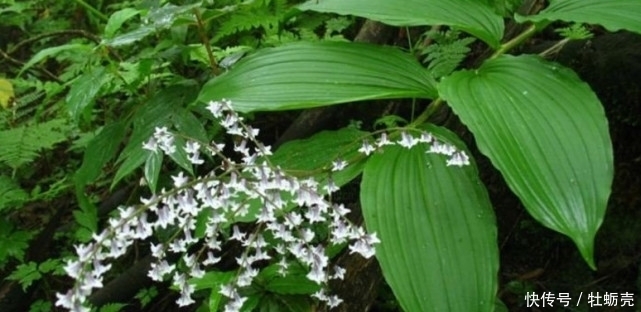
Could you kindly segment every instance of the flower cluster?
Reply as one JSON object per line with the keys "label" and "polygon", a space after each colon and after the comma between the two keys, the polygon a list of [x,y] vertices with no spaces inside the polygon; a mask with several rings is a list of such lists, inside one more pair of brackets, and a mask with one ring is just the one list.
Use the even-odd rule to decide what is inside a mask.
{"label": "flower cluster", "polygon": [[[141,206],[119,207],[119,215],[109,220],[108,225],[101,233],[94,235],[92,242],[76,246],[78,259],[68,261],[64,271],[77,282],[66,294],[58,294],[56,305],[75,311],[90,311],[85,302],[93,289],[102,287],[103,276],[110,268],[109,261],[123,256],[136,240],[150,239],[157,230],[172,231],[171,239],[151,244],[151,254],[155,259],[147,276],[156,281],[170,280],[181,292],[176,304],[184,306],[194,303],[192,296],[195,290],[190,280],[205,275],[204,266],[216,265],[221,259],[224,240],[236,241],[246,248],[235,260],[239,268],[233,281],[222,286],[219,292],[228,299],[224,311],[239,311],[247,298],[242,296],[242,288],[250,285],[258,273],[257,262],[267,260],[278,264],[281,274],[287,274],[289,266],[296,261],[309,267],[308,279],[325,287],[330,279],[342,279],[345,271],[342,267],[330,267],[325,245],[312,228],[321,224],[327,226],[330,244],[347,243],[350,253],[357,253],[367,258],[374,256],[374,247],[379,241],[375,234],[367,232],[362,228],[351,223],[345,216],[351,211],[343,205],[327,201],[328,195],[339,188],[331,184],[322,186],[312,178],[302,179],[286,174],[282,169],[269,163],[270,148],[256,139],[259,131],[245,124],[242,117],[232,110],[230,101],[210,102],[207,107],[227,133],[236,137],[233,149],[239,156],[233,159],[223,154],[226,145],[219,142],[202,143],[189,140],[184,146],[176,146],[173,134],[166,128],[157,128],[152,138],[143,145],[146,150],[170,154],[182,147],[194,165],[203,164],[203,158],[220,159],[220,165],[206,175],[192,178],[181,172],[173,176],[173,187],[168,190],[164,189],[150,198],[141,198]],[[314,296],[331,307],[337,306],[343,300],[321,288]],[[241,229],[236,222],[242,218],[256,221],[252,230]],[[196,231],[197,220],[205,220],[205,231]],[[182,255],[179,261],[170,262],[168,254]],[[334,163],[334,170],[345,169],[346,163]]]}
{"label": "flower cluster", "polygon": [[[358,151],[359,152],[367,156],[382,148],[387,145],[398,145],[407,149],[410,149],[420,143],[429,144],[429,149],[425,152],[444,155],[448,157],[446,162],[447,166],[465,166],[470,164],[469,157],[465,151],[457,150],[456,147],[450,144],[439,140],[427,132],[421,132],[418,138],[407,132],[402,132],[399,140],[395,141],[389,140],[387,133],[382,133],[373,145],[369,140],[364,140]],[[345,161],[340,159],[333,162],[333,171],[341,170],[349,164]]]}

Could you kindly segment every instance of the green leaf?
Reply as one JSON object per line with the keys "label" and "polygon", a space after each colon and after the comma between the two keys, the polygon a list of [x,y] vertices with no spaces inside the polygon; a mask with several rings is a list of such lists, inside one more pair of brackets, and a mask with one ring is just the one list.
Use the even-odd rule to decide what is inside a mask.
{"label": "green leaf", "polygon": [[112,38],[113,36],[120,28],[126,21],[139,14],[141,11],[131,8],[125,8],[115,12],[110,16],[106,26],[105,27],[104,36],[107,38]]}
{"label": "green leaf", "polygon": [[52,272],[56,273],[56,271],[65,271],[61,269],[64,267],[64,263],[59,259],[51,258],[53,259],[48,259],[40,264],[38,267],[39,271],[44,274]]}
{"label": "green leaf", "polygon": [[460,29],[473,35],[484,41],[494,48],[498,47],[503,36],[504,26],[502,17],[494,12],[493,8],[481,1],[461,0],[404,0],[401,6],[397,1],[381,0],[352,0],[348,1],[340,0],[311,0],[300,6],[300,10],[311,10],[320,12],[359,16],[378,21],[395,26],[447,25]]}
{"label": "green leaf", "polygon": [[163,154],[160,152],[152,152],[150,150],[147,159],[145,163],[144,172],[145,178],[148,184],[151,191],[155,193],[157,188],[157,184],[159,176],[162,166]]}
{"label": "green leaf", "polygon": [[115,156],[119,146],[124,139],[127,129],[125,120],[113,122],[105,126],[88,144],[83,157],[82,165],[75,175],[76,182],[85,185],[95,180],[100,174],[104,165]]}
{"label": "green leaf", "polygon": [[[282,145],[269,159],[272,164],[292,173],[311,173],[315,172],[319,173],[312,176],[318,181],[324,181],[327,179],[328,171],[332,166],[332,162],[340,158],[348,162],[354,159],[355,163],[350,163],[348,167],[340,171],[332,173],[333,182],[339,187],[351,181],[362,172],[363,166],[363,162],[358,161],[361,155],[358,151],[362,143],[363,139],[370,137],[370,133],[359,130],[351,127],[347,127],[336,131],[322,131],[306,139],[290,141]],[[323,168],[327,170],[321,172],[318,170]]]}
{"label": "green leaf", "polygon": [[42,49],[27,62],[20,71],[17,76],[18,77],[25,71],[46,58],[55,56],[62,52],[70,50],[74,51],[76,53],[87,53],[91,51],[91,47],[85,44],[67,44],[58,46]]}
{"label": "green leaf", "polygon": [[103,85],[109,81],[111,75],[107,73],[105,68],[97,66],[92,68],[87,72],[78,77],[76,81],[72,85],[66,98],[67,105],[73,120],[78,121],[82,115],[86,113],[86,109],[91,105]]}
{"label": "green leaf", "polygon": [[[494,216],[487,192],[479,179],[474,165],[459,167],[446,165],[446,158],[439,154],[428,153],[425,144],[420,144],[409,150],[398,146],[387,146],[382,153],[375,153],[365,166],[361,187],[361,199],[363,214],[368,230],[376,232],[381,241],[376,247],[376,254],[387,282],[405,311],[493,311],[497,287],[498,262],[497,233]],[[428,131],[441,140],[464,150],[463,145],[450,131],[432,126]]]}
{"label": "green leaf", "polygon": [[541,22],[560,20],[570,22],[593,24],[598,24],[610,31],[614,32],[623,29],[639,33],[641,33],[641,24],[640,20],[641,12],[641,1],[637,0],[618,0],[614,1],[592,0],[549,0],[550,4],[546,9],[535,15],[529,16],[515,16],[516,20],[521,23],[526,21]]}
{"label": "green leaf", "polygon": [[594,268],[593,251],[594,238],[604,216],[613,176],[613,154],[605,113],[599,101],[588,85],[583,82],[570,70],[532,56],[503,56],[486,62],[479,70],[458,72],[442,81],[439,92],[474,134],[480,151],[489,157],[495,167],[499,169],[510,187],[519,197],[530,214],[537,220],[546,226],[572,238],[587,263]]}
{"label": "green leaf", "polygon": [[15,99],[15,95],[12,83],[8,80],[6,79],[0,78],[0,107],[6,109],[8,109]]}
{"label": "green leaf", "polygon": [[193,285],[196,291],[206,289],[211,289],[216,291],[216,292],[220,291],[220,286],[227,284],[236,276],[236,271],[228,271],[224,272],[218,271],[208,271],[202,277],[198,278],[191,278],[188,284]]}
{"label": "green leaf", "polygon": [[132,150],[120,165],[115,175],[110,188],[112,189],[118,182],[138,168],[146,161],[148,151],[141,148]]}
{"label": "green leaf", "polygon": [[[140,290],[135,296],[135,298],[139,300],[140,304],[143,308],[147,306],[158,294],[158,292],[155,286],[151,286],[150,288],[146,288],[140,289]],[[213,311],[217,311],[215,310],[210,310]]]}
{"label": "green leaf", "polygon": [[171,117],[176,128],[180,133],[192,139],[202,142],[208,142],[208,136],[203,124],[193,113],[186,109],[178,109],[172,113]]}
{"label": "green leaf", "polygon": [[29,247],[29,242],[33,235],[29,232],[19,230],[15,230],[13,224],[4,219],[0,219],[0,268],[3,266],[5,261],[9,259],[9,257],[22,261],[24,257],[26,249]]}
{"label": "green leaf", "polygon": [[100,307],[99,311],[102,312],[116,312],[120,311],[125,307],[128,305],[121,303],[109,303]]}
{"label": "green leaf", "polygon": [[138,41],[155,32],[157,28],[150,26],[142,26],[127,33],[108,39],[104,40],[100,43],[111,47],[119,47],[131,44]]}
{"label": "green leaf", "polygon": [[[103,40],[101,43],[113,47],[118,47],[131,44],[140,40],[151,34],[170,27],[179,16],[201,5],[197,3],[188,5],[178,6],[171,4],[167,4],[162,7],[151,10],[147,16],[143,17],[143,20],[148,21],[149,25],[142,26],[132,31],[113,38]],[[123,16],[118,18],[121,19],[132,13],[128,13]]]}
{"label": "green leaf", "polygon": [[332,42],[301,42],[274,48],[264,49],[238,62],[231,71],[209,81],[203,88],[199,96],[201,103],[225,98],[232,100],[235,109],[242,112],[267,111],[308,108],[362,100],[407,97],[432,98],[436,97],[435,82],[413,57],[394,48],[358,43]]}
{"label": "green leaf", "polygon": [[230,283],[236,276],[236,272],[232,271],[221,272],[219,271],[207,271],[203,277],[190,279],[189,283],[194,286],[196,291],[206,289],[211,289],[208,305],[209,307],[209,311],[218,311],[218,308],[223,299],[222,295],[220,292],[221,286]]}
{"label": "green leaf", "polygon": [[279,264],[273,264],[261,270],[257,278],[262,281],[262,287],[266,290],[273,293],[289,295],[290,294],[312,294],[320,290],[320,286],[314,282],[309,280],[306,276],[308,272],[303,266],[295,263],[290,263],[290,266],[287,271],[287,275],[283,276],[279,273]]}
{"label": "green leaf", "polygon": [[50,312],[52,309],[52,303],[48,301],[40,299],[32,303],[30,306],[29,312]]}
{"label": "green leaf", "polygon": [[33,262],[24,263],[19,265],[6,279],[18,281],[22,287],[23,291],[24,291],[35,281],[39,280],[42,276],[37,267],[37,263]]}

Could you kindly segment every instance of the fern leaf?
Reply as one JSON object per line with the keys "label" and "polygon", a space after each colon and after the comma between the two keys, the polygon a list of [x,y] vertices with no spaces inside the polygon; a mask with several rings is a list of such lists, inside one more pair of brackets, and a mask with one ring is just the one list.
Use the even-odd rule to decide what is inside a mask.
{"label": "fern leaf", "polygon": [[428,68],[433,76],[438,79],[449,74],[455,70],[465,58],[471,49],[468,46],[476,39],[469,37],[457,39],[459,33],[451,32],[431,34],[428,35],[436,42],[422,50],[421,54],[426,56],[423,61],[424,63],[428,63]]}
{"label": "fern leaf", "polygon": [[13,180],[6,176],[0,176],[0,211],[3,211],[5,209],[18,206],[28,200],[28,193],[22,189],[12,181]]}
{"label": "fern leaf", "polygon": [[0,131],[0,145],[3,149],[0,149],[0,162],[4,163],[14,169],[31,162],[37,157],[39,152],[44,149],[51,149],[54,145],[67,139],[67,134],[71,128],[64,119],[55,119],[43,123],[30,126],[24,126],[8,130]]}

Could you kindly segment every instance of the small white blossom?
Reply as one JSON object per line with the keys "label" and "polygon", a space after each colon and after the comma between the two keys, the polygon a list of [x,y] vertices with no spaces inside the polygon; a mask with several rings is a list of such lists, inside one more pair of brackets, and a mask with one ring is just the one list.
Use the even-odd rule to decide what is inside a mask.
{"label": "small white blossom", "polygon": [[398,144],[405,148],[410,149],[419,142],[418,141],[417,139],[416,139],[411,135],[406,132],[402,132],[401,135],[401,139],[402,140],[398,141]]}
{"label": "small white blossom", "polygon": [[365,154],[367,156],[374,152],[376,149],[368,142],[370,141],[364,140],[360,148],[359,147],[358,152]]}
{"label": "small white blossom", "polygon": [[332,171],[340,171],[347,167],[348,163],[344,160],[340,159],[338,159],[332,162]]}

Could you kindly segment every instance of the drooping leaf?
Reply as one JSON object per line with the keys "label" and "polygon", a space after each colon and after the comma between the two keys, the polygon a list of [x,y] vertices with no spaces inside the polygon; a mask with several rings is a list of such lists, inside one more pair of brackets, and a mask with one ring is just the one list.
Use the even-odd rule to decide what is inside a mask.
{"label": "drooping leaf", "polygon": [[[421,144],[409,150],[396,146],[387,146],[382,153],[375,154],[366,164],[361,185],[361,198],[362,208],[368,231],[376,232],[381,242],[376,248],[376,254],[387,282],[405,311],[493,311],[497,288],[498,256],[495,220],[487,192],[479,179],[474,165],[462,167],[447,166],[445,157],[438,154],[427,154],[425,145]],[[427,129],[442,141],[464,150],[463,145],[450,131],[433,126]]]}
{"label": "drooping leaf", "polygon": [[608,132],[607,120],[601,104],[588,85],[583,82],[570,70],[532,56],[503,56],[486,62],[479,70],[457,72],[442,81],[439,92],[474,134],[481,152],[488,156],[496,168],[500,170],[510,187],[519,197],[530,214],[545,226],[567,235],[574,241],[587,263],[594,268],[593,253],[593,244],[596,233],[603,220],[613,175],[612,145]]}
{"label": "drooping leaf", "polygon": [[89,71],[79,76],[75,82],[72,85],[66,99],[68,108],[73,120],[78,121],[86,112],[98,94],[103,85],[109,81],[111,75],[107,73],[104,67],[97,66],[91,68]]}
{"label": "drooping leaf", "polygon": [[209,81],[203,88],[199,96],[200,102],[207,102],[212,100],[231,99],[235,109],[242,112],[259,111],[269,111],[308,108],[369,99],[398,98],[405,97],[433,98],[436,94],[434,81],[413,57],[394,48],[358,43],[332,42],[301,42],[274,48],[265,49],[238,62],[232,70]]}
{"label": "drooping leaf", "polygon": [[92,47],[88,45],[84,44],[75,44],[68,44],[47,48],[41,50],[28,61],[23,67],[17,76],[19,77],[22,73],[36,64],[49,57],[55,56],[64,51],[72,50],[77,53],[89,53]]}
{"label": "drooping leaf", "polygon": [[163,154],[159,152],[149,152],[147,159],[145,163],[144,171],[144,175],[147,182],[151,191],[155,193],[157,188],[157,184],[162,166]]}
{"label": "drooping leaf", "polygon": [[493,47],[498,47],[503,36],[504,26],[502,17],[496,13],[491,7],[482,1],[462,0],[404,0],[400,6],[397,1],[383,0],[352,0],[348,1],[338,0],[311,0],[298,7],[302,10],[311,10],[319,12],[334,13],[345,15],[353,15],[367,18],[395,26],[447,25],[460,29],[477,37]]}
{"label": "drooping leaf", "polygon": [[520,22],[528,21],[539,22],[560,20],[570,22],[593,24],[598,24],[613,32],[623,29],[639,33],[641,33],[641,24],[640,20],[641,12],[641,1],[637,0],[619,0],[613,1],[591,0],[550,0],[550,5],[538,14],[530,16],[516,16],[516,20]]}
{"label": "drooping leaf", "polygon": [[125,121],[116,121],[105,126],[88,144],[83,157],[82,165],[75,175],[76,182],[85,185],[95,180],[99,175],[104,165],[115,156],[119,146],[123,140],[127,129]]}
{"label": "drooping leaf", "polygon": [[110,38],[114,36],[114,35],[126,21],[139,14],[141,11],[131,8],[125,8],[115,12],[110,16],[108,21],[105,27],[104,34],[105,38]]}

